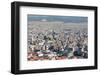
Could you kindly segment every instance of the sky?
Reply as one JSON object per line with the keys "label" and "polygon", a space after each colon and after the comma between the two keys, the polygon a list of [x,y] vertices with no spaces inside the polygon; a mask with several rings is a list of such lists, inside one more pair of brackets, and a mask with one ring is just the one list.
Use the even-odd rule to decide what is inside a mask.
{"label": "sky", "polygon": [[67,23],[87,23],[88,21],[88,17],[76,16],[58,16],[54,15],[56,16],[50,15],[38,15],[28,14],[27,19],[28,17],[28,21],[59,21]]}

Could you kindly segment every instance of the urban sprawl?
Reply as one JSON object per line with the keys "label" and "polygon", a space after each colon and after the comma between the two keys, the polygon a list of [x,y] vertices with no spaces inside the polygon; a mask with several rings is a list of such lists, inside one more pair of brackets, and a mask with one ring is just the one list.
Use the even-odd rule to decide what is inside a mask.
{"label": "urban sprawl", "polygon": [[55,22],[51,21],[53,22],[41,21],[31,21],[29,22],[28,23],[28,36],[27,34],[28,38],[28,56],[27,54],[28,61],[46,60],[54,60],[71,59],[84,59],[88,58],[88,39],[87,26],[81,25],[77,23],[77,24],[72,23],[71,25],[71,23],[57,22],[57,21]]}

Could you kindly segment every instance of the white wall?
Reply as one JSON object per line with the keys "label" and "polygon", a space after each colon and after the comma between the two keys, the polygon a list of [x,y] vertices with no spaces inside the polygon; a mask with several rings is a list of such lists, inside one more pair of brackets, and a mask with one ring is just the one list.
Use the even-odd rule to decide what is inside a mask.
{"label": "white wall", "polygon": [[[10,49],[11,45],[11,40],[10,38],[11,34],[10,29],[11,31],[11,5],[10,7],[11,2],[15,1],[13,0],[1,0],[0,3],[0,52],[1,50],[0,55],[0,76],[12,76],[14,75],[10,73],[10,59],[11,47]],[[67,4],[82,5],[98,6],[98,8],[99,14],[100,12],[100,0],[20,0],[23,1],[38,2],[52,3]],[[78,71],[74,71],[68,72],[70,71],[65,72],[61,72],[49,73],[45,73],[35,74],[33,75],[36,76],[56,76],[54,75],[58,76],[62,76],[63,73],[63,76],[72,76],[74,75],[81,76],[79,75],[83,76],[87,75],[89,76],[96,75],[94,76],[99,76],[100,72],[100,68],[97,70],[92,70]],[[99,30],[100,28],[100,25],[99,27],[100,21],[99,23],[100,18],[100,14],[98,16],[98,23],[99,21],[98,26]],[[98,42],[100,42],[100,35],[99,33],[98,40],[99,38]],[[30,76],[28,75],[32,76],[33,74],[26,74],[26,76]],[[100,58],[100,51],[99,53],[98,51],[99,55],[98,58]],[[100,66],[100,59],[99,60],[99,68]],[[99,31],[100,34],[100,30]],[[100,50],[99,48],[98,50]],[[100,46],[100,43],[99,44]]]}

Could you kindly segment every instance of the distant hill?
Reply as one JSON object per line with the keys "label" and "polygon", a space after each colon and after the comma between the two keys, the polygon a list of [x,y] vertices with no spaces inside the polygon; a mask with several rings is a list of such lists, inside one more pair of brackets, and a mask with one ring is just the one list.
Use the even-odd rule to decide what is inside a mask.
{"label": "distant hill", "polygon": [[28,21],[50,21],[48,22],[52,21],[50,22],[55,21],[59,21],[67,23],[87,23],[88,21],[88,17],[78,16],[60,16],[46,15],[35,15],[29,14],[28,17]]}

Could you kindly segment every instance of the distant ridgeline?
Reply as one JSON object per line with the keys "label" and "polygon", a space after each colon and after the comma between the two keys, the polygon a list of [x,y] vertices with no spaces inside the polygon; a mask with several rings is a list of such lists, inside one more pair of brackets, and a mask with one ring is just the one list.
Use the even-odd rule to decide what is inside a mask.
{"label": "distant ridgeline", "polygon": [[88,17],[76,16],[57,16],[53,15],[55,16],[51,15],[35,15],[29,14],[28,17],[28,21],[50,21],[48,22],[56,21],[60,22],[59,21],[61,22],[70,23],[87,23],[88,21]]}

